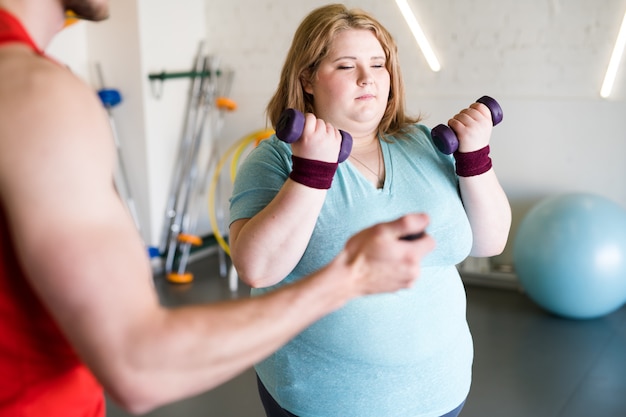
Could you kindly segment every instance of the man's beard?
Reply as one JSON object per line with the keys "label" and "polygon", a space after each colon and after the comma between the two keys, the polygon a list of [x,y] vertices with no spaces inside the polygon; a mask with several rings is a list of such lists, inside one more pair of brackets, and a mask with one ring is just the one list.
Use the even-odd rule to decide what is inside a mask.
{"label": "man's beard", "polygon": [[64,6],[66,11],[71,11],[80,19],[92,21],[100,21],[108,18],[109,12],[108,1],[104,0],[64,0]]}

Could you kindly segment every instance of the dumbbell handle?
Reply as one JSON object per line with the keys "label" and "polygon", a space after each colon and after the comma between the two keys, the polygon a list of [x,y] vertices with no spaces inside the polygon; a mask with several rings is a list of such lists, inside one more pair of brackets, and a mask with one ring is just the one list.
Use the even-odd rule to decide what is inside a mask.
{"label": "dumbbell handle", "polygon": [[[284,142],[289,143],[296,142],[302,136],[305,120],[303,113],[295,109],[289,108],[282,112],[276,127],[276,136]],[[340,130],[342,141],[338,157],[338,162],[340,163],[346,160],[349,156],[352,149],[353,140],[349,133]]]}
{"label": "dumbbell handle", "polygon": [[427,232],[423,231],[421,232],[407,235],[400,237],[400,240],[412,241],[420,239],[424,237],[426,233]]}
{"label": "dumbbell handle", "polygon": [[[435,145],[443,154],[452,154],[458,149],[459,143],[455,133],[448,125],[440,124],[432,129],[431,134]],[[481,103],[488,107],[491,113],[493,125],[495,126],[501,122],[503,118],[502,108],[496,100],[488,96],[484,96],[475,101]]]}

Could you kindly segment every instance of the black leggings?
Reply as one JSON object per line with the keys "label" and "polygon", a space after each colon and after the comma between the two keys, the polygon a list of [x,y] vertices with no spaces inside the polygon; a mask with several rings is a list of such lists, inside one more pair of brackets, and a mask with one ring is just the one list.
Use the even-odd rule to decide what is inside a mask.
{"label": "black leggings", "polygon": [[258,390],[260,395],[261,401],[265,410],[267,417],[299,417],[282,408],[270,394],[257,376],[257,380]]}
{"label": "black leggings", "polygon": [[[257,383],[260,396],[267,417],[299,417],[282,408],[270,394],[257,376]],[[465,403],[465,401],[456,408],[450,412],[440,417],[457,417],[460,413]]]}

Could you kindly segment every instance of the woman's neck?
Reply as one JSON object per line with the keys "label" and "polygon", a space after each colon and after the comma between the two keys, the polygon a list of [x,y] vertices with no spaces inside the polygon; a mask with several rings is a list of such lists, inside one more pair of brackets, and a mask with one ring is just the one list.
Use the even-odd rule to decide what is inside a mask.
{"label": "woman's neck", "polygon": [[375,135],[369,135],[362,137],[358,137],[353,136],[353,142],[352,153],[358,155],[364,155],[378,150],[379,144],[379,138]]}

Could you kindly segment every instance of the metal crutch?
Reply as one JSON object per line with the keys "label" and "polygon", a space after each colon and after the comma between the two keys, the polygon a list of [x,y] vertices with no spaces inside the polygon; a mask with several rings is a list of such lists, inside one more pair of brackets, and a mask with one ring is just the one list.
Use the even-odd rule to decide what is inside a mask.
{"label": "metal crutch", "polygon": [[[189,149],[183,160],[183,170],[178,190],[173,222],[171,228],[167,251],[165,268],[167,280],[177,283],[184,283],[189,282],[191,277],[174,271],[175,258],[179,253],[178,249],[180,243],[184,247],[201,244],[201,240],[195,236],[184,231],[189,228],[189,210],[190,200],[198,174],[197,158],[196,157],[200,147],[203,131],[203,126],[205,122],[208,109],[206,93],[207,87],[207,77],[203,75],[200,78],[200,95],[193,112],[195,116],[191,125]],[[205,73],[207,62],[203,57],[202,73]],[[185,264],[187,254],[184,260]]]}
{"label": "metal crutch", "polygon": [[[180,141],[175,164],[173,170],[166,204],[164,220],[159,249],[161,254],[167,256],[168,249],[172,233],[177,233],[178,226],[174,224],[179,197],[184,180],[186,167],[185,164],[189,159],[189,155],[193,139],[197,116],[197,107],[202,94],[201,87],[202,82],[200,78],[194,76],[192,79],[186,108],[182,135]],[[204,65],[203,48],[203,44],[201,41],[194,63],[194,73],[200,72]]]}
{"label": "metal crutch", "polygon": [[[178,261],[177,272],[168,272],[168,278],[171,282],[186,283],[193,280],[193,274],[186,272],[191,246],[202,244],[202,238],[196,235],[197,229],[197,222],[204,194],[207,189],[207,183],[211,169],[217,158],[215,140],[223,124],[223,114],[225,110],[234,110],[236,106],[233,101],[219,95],[218,80],[218,60],[214,57],[208,56],[206,60],[208,72],[208,76],[204,81],[206,87],[203,91],[204,102],[196,133],[197,136],[195,158],[190,167],[189,183],[185,199],[185,204],[182,211],[181,231],[179,235]],[[199,169],[200,152],[203,143],[210,151],[204,169]]]}

